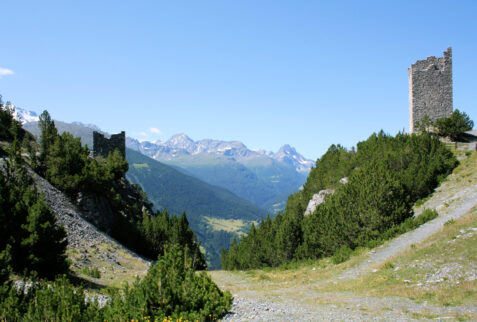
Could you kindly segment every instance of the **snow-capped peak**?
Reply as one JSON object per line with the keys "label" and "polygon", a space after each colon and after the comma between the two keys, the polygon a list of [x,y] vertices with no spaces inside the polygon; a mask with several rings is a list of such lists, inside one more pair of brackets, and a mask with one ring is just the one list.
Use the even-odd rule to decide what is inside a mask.
{"label": "snow-capped peak", "polygon": [[32,111],[28,111],[22,108],[16,107],[12,104],[5,106],[13,111],[13,117],[17,120],[23,124],[30,122],[34,122],[39,120],[39,116],[34,112]]}
{"label": "snow-capped peak", "polygon": [[167,141],[165,143],[166,146],[172,147],[178,149],[176,148],[187,150],[188,152],[192,152],[195,148],[195,142],[189,137],[185,134],[184,133],[180,133],[173,136]]}
{"label": "snow-capped peak", "polygon": [[306,173],[310,171],[314,164],[312,160],[305,159],[302,155],[297,152],[296,149],[287,144],[285,144],[280,148],[278,152],[273,155],[273,158],[277,160],[288,164],[296,168],[297,171]]}

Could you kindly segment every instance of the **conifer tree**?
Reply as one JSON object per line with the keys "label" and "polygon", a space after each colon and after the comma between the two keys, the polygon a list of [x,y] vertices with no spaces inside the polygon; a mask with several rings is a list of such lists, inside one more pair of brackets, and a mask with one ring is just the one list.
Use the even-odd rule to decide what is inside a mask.
{"label": "conifer tree", "polygon": [[49,155],[51,146],[54,144],[56,136],[58,136],[58,132],[55,126],[55,124],[47,110],[45,110],[39,117],[39,127],[41,132],[40,143],[40,154],[38,159],[39,165],[36,171],[45,177],[47,167],[46,163]]}
{"label": "conifer tree", "polygon": [[2,237],[0,241],[0,261],[11,265],[14,271],[19,273],[36,271],[41,276],[50,278],[59,273],[63,273],[69,269],[65,254],[67,242],[65,238],[66,234],[62,227],[57,226],[56,218],[32,185],[32,180],[28,175],[21,156],[18,142],[15,138],[10,147],[9,158],[2,161],[3,168],[0,172],[0,233]]}
{"label": "conifer tree", "polygon": [[472,130],[474,123],[465,112],[461,112],[457,109],[453,111],[450,117],[438,119],[435,123],[439,135],[445,137],[449,137],[451,140],[456,141],[460,138],[465,131]]}

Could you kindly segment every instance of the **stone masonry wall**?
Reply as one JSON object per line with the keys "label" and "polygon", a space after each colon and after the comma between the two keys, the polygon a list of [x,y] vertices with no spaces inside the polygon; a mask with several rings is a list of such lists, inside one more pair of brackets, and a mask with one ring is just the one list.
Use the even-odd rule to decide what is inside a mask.
{"label": "stone masonry wall", "polygon": [[424,60],[420,60],[415,63],[408,69],[409,75],[410,130],[410,133],[415,132],[415,124],[420,121],[427,115],[433,122],[437,119],[451,116],[453,109],[452,63],[452,49],[449,47],[444,53],[444,57],[437,57],[431,56]]}
{"label": "stone masonry wall", "polygon": [[110,139],[107,138],[102,134],[94,130],[93,135],[93,154],[96,158],[96,156],[102,156],[107,158],[108,154],[116,149],[120,149],[119,150],[125,158],[126,157],[125,150],[126,139],[125,136],[125,130],[118,134],[111,135]]}

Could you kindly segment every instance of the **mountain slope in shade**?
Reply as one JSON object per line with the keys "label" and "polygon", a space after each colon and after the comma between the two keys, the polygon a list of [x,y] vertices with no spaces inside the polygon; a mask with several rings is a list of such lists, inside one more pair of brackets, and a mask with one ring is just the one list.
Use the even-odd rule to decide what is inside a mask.
{"label": "mountain slope in shade", "polygon": [[194,221],[200,220],[203,216],[210,216],[215,218],[230,219],[243,219],[249,221],[257,221],[263,219],[266,215],[265,211],[251,203],[238,197],[225,189],[207,184],[194,177],[188,176],[167,165],[152,159],[136,151],[127,148],[127,160],[130,165],[130,169],[127,174],[127,178],[132,182],[141,185],[157,208],[166,208],[171,213],[181,214],[184,210],[187,213],[189,220]]}
{"label": "mountain slope in shade", "polygon": [[195,141],[184,134],[178,134],[165,141],[150,142],[146,141],[139,141],[131,138],[127,138],[127,146],[155,159],[173,166],[185,173],[190,174],[208,183],[226,188],[241,197],[250,201],[268,211],[275,213],[283,209],[287,199],[288,195],[297,191],[305,181],[308,173],[314,163],[300,155],[296,150],[288,145],[284,145],[277,153],[260,150],[250,150],[242,143],[238,141],[224,141],[207,139]]}

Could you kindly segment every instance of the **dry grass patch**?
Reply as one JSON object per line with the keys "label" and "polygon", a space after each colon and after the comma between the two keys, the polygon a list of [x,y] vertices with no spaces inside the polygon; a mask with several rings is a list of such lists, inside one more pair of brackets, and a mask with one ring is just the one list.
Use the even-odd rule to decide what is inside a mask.
{"label": "dry grass patch", "polygon": [[369,251],[360,247],[348,261],[336,265],[332,263],[330,258],[326,258],[318,260],[312,260],[290,263],[281,267],[273,268],[266,268],[258,270],[238,271],[212,271],[208,273],[221,288],[231,291],[233,294],[244,290],[261,292],[282,291],[286,292],[287,288],[291,292],[295,293],[295,290],[299,287],[312,289],[314,285],[322,284],[328,281],[337,279],[338,276],[346,270],[356,265],[364,259]]}
{"label": "dry grass patch", "polygon": [[213,230],[217,231],[221,231],[232,232],[236,233],[240,236],[245,235],[249,228],[252,223],[256,225],[259,223],[255,221],[249,222],[244,221],[240,219],[221,219],[210,217],[204,217],[207,221],[207,223]]}
{"label": "dry grass patch", "polygon": [[[147,262],[139,258],[134,256],[123,248],[117,245],[110,243],[102,243],[92,246],[87,246],[77,249],[76,248],[68,249],[68,256],[72,264],[71,268],[74,273],[85,280],[101,286],[118,288],[122,286],[124,282],[131,283],[136,279],[136,276],[143,277],[146,273],[149,267]],[[98,269],[100,277],[96,278],[88,274],[88,270],[94,269]]]}

